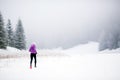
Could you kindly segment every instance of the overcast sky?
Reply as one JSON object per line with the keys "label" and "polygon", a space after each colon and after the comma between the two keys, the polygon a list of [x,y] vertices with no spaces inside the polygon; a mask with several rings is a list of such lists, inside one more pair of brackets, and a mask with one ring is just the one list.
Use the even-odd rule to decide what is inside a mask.
{"label": "overcast sky", "polygon": [[12,24],[14,29],[15,27],[19,18],[22,20],[25,31],[27,43],[28,47],[32,42],[36,42],[38,47],[41,48],[49,48],[62,47],[67,48],[86,42],[90,40],[97,40],[98,37],[101,31],[102,30],[103,30],[108,20],[112,19],[116,15],[119,3],[118,0],[0,0],[0,10],[4,18],[5,23],[7,23],[7,19],[11,19]]}

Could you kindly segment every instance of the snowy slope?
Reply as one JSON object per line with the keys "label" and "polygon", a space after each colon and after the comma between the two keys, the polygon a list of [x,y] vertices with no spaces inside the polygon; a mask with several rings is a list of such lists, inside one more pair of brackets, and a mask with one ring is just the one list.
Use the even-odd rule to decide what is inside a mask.
{"label": "snowy slope", "polygon": [[69,55],[73,55],[71,56],[75,55],[79,55],[77,56],[81,55],[85,55],[88,54],[86,55],[91,54],[89,55],[94,54],[119,54],[120,52],[120,48],[113,50],[108,50],[108,49],[103,51],[99,51],[98,49],[99,43],[95,42],[89,42],[86,44],[82,44],[66,50],[63,50],[63,52]]}
{"label": "snowy slope", "polygon": [[[98,47],[98,43],[93,42],[89,42],[88,44],[83,45],[79,45],[70,49],[65,50],[59,49],[47,50],[43,50],[37,51],[43,56],[38,56],[37,59],[37,68],[30,69],[29,67],[29,63],[30,61],[29,57],[23,57],[3,59],[0,59],[0,80],[120,80],[120,53],[119,55],[120,49],[114,50],[111,51],[107,50],[100,52],[98,52],[97,47]],[[22,51],[18,52],[19,53],[25,53],[27,52],[28,55],[26,56],[29,56],[29,52]],[[71,56],[66,56],[58,57],[62,55],[58,55],[58,54],[69,55]],[[5,53],[7,52],[12,53],[12,50],[10,49],[11,52],[7,51]],[[56,57],[55,55],[57,54],[58,56]],[[13,51],[14,53],[14,48]],[[1,54],[1,50],[0,52]],[[4,52],[3,50],[2,52]]]}
{"label": "snowy slope", "polygon": [[89,43],[85,44],[78,45],[74,47],[63,51],[63,52],[68,54],[71,55],[77,55],[90,54],[94,54],[98,53],[98,43],[96,42],[87,42]]}
{"label": "snowy slope", "polygon": [[[98,45],[100,45],[96,42],[87,42],[89,43],[85,44],[78,45],[74,47],[64,50],[61,48],[49,49],[45,49],[37,50],[38,54],[36,55],[41,56],[68,56],[79,55],[77,56],[81,55],[85,55],[88,54],[86,55],[91,54],[89,55],[94,54],[105,54],[103,53],[107,54],[108,52],[108,54],[112,53],[116,54],[115,53],[119,54],[120,52],[120,48],[115,50],[111,50],[110,52],[110,50],[106,50],[99,52],[98,49]],[[20,51],[20,50],[14,48],[8,47],[7,46],[7,50],[4,50],[0,49],[0,57],[13,56],[24,56],[22,57],[27,56],[30,54],[27,49],[26,51],[24,50]]]}

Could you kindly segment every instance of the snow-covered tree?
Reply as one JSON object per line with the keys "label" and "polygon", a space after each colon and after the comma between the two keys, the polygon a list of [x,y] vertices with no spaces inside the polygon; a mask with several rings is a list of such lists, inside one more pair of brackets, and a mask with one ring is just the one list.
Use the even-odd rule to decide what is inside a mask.
{"label": "snow-covered tree", "polygon": [[15,33],[15,47],[21,50],[26,49],[26,44],[24,31],[22,23],[22,22],[19,18],[17,25]]}
{"label": "snow-covered tree", "polygon": [[1,12],[0,14],[0,48],[2,49],[6,49],[6,32],[4,26],[3,18]]}
{"label": "snow-covered tree", "polygon": [[107,35],[105,31],[103,31],[100,36],[99,43],[99,51],[100,51],[104,50],[108,48],[107,43],[108,42]]}
{"label": "snow-covered tree", "polygon": [[120,34],[119,32],[118,41],[118,46],[120,49]]}
{"label": "snow-covered tree", "polygon": [[109,33],[108,36],[107,45],[109,50],[112,50],[115,46],[115,39],[112,33]]}
{"label": "snow-covered tree", "polygon": [[10,19],[8,19],[7,28],[6,26],[7,38],[7,46],[15,47],[14,46],[14,35],[11,23]]}
{"label": "snow-covered tree", "polygon": [[116,49],[120,47],[120,26],[116,24],[112,25],[115,27],[109,27],[105,29],[104,33],[101,34],[101,37],[99,43],[100,43],[99,46],[99,50],[101,51],[106,49],[113,50],[111,49]]}
{"label": "snow-covered tree", "polygon": [[118,45],[119,39],[120,33],[119,35],[120,31],[120,25],[119,27],[118,23],[114,23],[113,25],[114,27],[113,28],[111,27],[109,35],[109,49],[112,50],[110,49],[115,49],[119,48],[119,43]]}

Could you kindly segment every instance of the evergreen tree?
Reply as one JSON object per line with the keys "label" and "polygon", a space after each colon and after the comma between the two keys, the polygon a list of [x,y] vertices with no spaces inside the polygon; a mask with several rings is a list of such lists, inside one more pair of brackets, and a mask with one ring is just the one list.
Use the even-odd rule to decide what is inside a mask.
{"label": "evergreen tree", "polygon": [[99,51],[100,51],[104,50],[108,48],[108,44],[107,46],[108,42],[107,35],[105,31],[103,31],[100,36],[99,43]]}
{"label": "evergreen tree", "polygon": [[107,44],[109,50],[112,50],[115,46],[115,39],[112,33],[109,33],[107,37],[108,37]]}
{"label": "evergreen tree", "polygon": [[120,49],[120,34],[119,32],[118,39],[118,46]]}
{"label": "evergreen tree", "polygon": [[18,21],[15,33],[15,47],[21,50],[26,49],[26,43],[25,39],[24,30],[22,25],[22,21],[20,20],[18,20]]}
{"label": "evergreen tree", "polygon": [[109,30],[108,37],[109,42],[108,46],[108,50],[109,48],[110,50],[119,48],[119,43],[118,45],[119,41],[119,30],[120,30],[118,25],[119,24],[114,22],[113,24],[114,28],[112,26]]}
{"label": "evergreen tree", "polygon": [[111,49],[116,49],[120,47],[120,26],[116,24],[112,26],[115,26],[113,27],[115,28],[111,27],[106,28],[100,39],[99,44],[100,42],[99,47],[100,52],[101,51],[106,49],[113,50]]}
{"label": "evergreen tree", "polygon": [[14,47],[14,35],[11,23],[11,22],[8,18],[8,23],[6,28],[7,36],[7,45],[13,47]]}
{"label": "evergreen tree", "polygon": [[6,49],[6,32],[4,26],[3,18],[1,12],[0,14],[0,48],[2,49]]}

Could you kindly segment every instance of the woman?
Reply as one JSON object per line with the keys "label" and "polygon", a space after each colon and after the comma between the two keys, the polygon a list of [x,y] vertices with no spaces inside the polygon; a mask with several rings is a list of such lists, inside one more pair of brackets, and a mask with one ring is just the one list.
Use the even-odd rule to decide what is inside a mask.
{"label": "woman", "polygon": [[34,61],[35,65],[34,66],[36,67],[37,60],[36,59],[36,53],[37,55],[36,47],[35,43],[33,43],[30,48],[29,51],[31,53],[30,56],[30,60],[31,58],[30,63],[30,69],[32,69],[32,63],[34,57]]}

